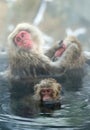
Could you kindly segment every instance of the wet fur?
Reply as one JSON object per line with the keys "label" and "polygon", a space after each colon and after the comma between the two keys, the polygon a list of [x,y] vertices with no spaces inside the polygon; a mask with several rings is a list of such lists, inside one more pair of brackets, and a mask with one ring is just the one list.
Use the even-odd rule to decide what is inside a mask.
{"label": "wet fur", "polygon": [[34,99],[40,101],[41,101],[41,99],[40,92],[42,88],[47,88],[45,87],[53,89],[54,93],[53,94],[53,100],[60,100],[60,93],[62,88],[60,83],[58,83],[55,79],[49,78],[48,79],[44,79],[39,82],[41,83],[36,84],[34,87]]}
{"label": "wet fur", "polygon": [[[24,23],[17,25],[17,26],[13,32],[9,35],[8,40],[8,53],[10,66],[9,69],[9,79],[10,77],[13,78],[25,78],[23,77],[27,78],[28,76],[31,77],[37,77],[39,75],[45,75],[56,73],[58,70],[58,66],[60,63],[60,61],[59,60],[55,62],[52,62],[48,57],[44,55],[42,49],[41,50],[42,46],[42,45],[44,41],[43,40],[42,34],[38,28],[32,25],[25,23]],[[30,34],[32,38],[32,40],[34,44],[32,49],[26,49],[22,47],[17,47],[15,43],[14,44],[14,39],[16,35],[19,31],[22,31],[20,30],[25,30],[29,32],[30,32]]]}

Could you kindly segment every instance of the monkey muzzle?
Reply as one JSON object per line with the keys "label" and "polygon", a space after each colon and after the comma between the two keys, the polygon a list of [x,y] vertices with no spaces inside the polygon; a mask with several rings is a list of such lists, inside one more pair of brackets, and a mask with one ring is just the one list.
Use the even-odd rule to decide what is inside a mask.
{"label": "monkey muzzle", "polygon": [[56,57],[60,57],[66,49],[66,45],[62,42],[64,41],[61,41],[60,46],[57,51],[56,51],[54,56]]}

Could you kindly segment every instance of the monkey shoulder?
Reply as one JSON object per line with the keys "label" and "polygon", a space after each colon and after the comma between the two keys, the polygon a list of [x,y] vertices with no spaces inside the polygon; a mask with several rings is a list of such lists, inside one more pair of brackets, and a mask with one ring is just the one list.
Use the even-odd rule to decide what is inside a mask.
{"label": "monkey shoulder", "polygon": [[21,77],[26,75],[30,76],[31,74],[31,76],[40,75],[48,75],[49,73],[50,68],[49,63],[49,58],[43,55],[42,55],[35,53],[26,52],[22,53],[24,52],[19,52],[17,56],[13,58],[13,62],[12,63],[14,64],[10,64],[12,73],[15,75],[19,75]]}

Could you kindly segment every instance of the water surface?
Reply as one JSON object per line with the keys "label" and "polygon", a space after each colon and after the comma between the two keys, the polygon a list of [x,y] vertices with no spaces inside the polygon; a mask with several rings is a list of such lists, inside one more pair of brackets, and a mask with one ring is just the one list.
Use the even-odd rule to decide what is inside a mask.
{"label": "water surface", "polygon": [[[83,82],[83,86],[77,91],[68,91],[66,90],[62,96],[62,104],[61,109],[53,111],[52,113],[45,113],[45,114],[40,112],[36,117],[27,118],[18,116],[13,113],[10,107],[10,96],[9,85],[7,81],[4,81],[4,80],[1,75],[0,78],[0,130],[36,130],[34,129],[41,130],[80,130],[89,130],[90,128],[90,72],[89,72],[90,70],[88,66],[88,72],[86,76],[84,77]],[[0,72],[4,71],[7,67],[7,59],[5,56],[1,56],[0,59]]]}

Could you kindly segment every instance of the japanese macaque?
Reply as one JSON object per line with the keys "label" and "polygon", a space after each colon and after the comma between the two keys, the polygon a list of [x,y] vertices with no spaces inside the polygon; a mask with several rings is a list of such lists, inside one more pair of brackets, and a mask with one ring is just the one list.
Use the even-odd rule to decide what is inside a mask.
{"label": "japanese macaque", "polygon": [[84,54],[83,56],[83,52],[82,47],[80,43],[76,38],[77,37],[72,36],[68,36],[65,40],[62,41],[60,49],[58,49],[54,55],[54,59],[53,57],[54,60],[57,59],[59,58],[57,57],[61,58],[61,63],[60,68],[63,68],[65,74],[64,74],[66,78],[67,82],[66,81],[67,87],[68,89],[68,85],[72,91],[72,88],[77,90],[79,88],[82,86],[82,80],[86,72],[85,71],[85,64],[86,60]]}
{"label": "japanese macaque", "polygon": [[45,51],[45,55],[49,57],[51,59],[52,59],[55,53],[61,46],[62,41],[58,41],[56,42],[50,47],[48,47],[50,48]]}
{"label": "japanese macaque", "polygon": [[71,69],[75,68],[79,68],[82,67],[82,66],[85,62],[85,55],[84,57],[82,47],[80,43],[77,38],[73,36],[69,36],[64,40],[62,41],[60,49],[56,51],[54,56],[55,58],[60,57],[62,58],[62,65],[61,66]]}
{"label": "japanese macaque", "polygon": [[33,107],[37,105],[36,104],[33,99],[32,96],[34,92],[34,90],[33,86],[37,83],[45,76],[47,77],[48,75],[57,74],[56,72],[57,72],[59,68],[60,60],[54,61],[56,62],[51,61],[48,57],[44,55],[42,50],[43,38],[42,34],[38,28],[30,24],[26,23],[24,23],[17,25],[17,26],[11,34],[9,35],[8,40],[8,47],[9,65],[9,69],[8,76],[10,84],[11,100],[11,107],[15,114],[22,115],[31,115],[31,113],[37,113],[37,107]]}
{"label": "japanese macaque", "polygon": [[60,109],[61,107],[61,91],[62,89],[61,84],[58,83],[55,79],[49,78],[47,79],[43,79],[39,82],[33,86],[34,90],[34,92],[33,92],[30,90],[31,84],[28,84],[28,87],[23,85],[23,82],[21,85],[18,81],[18,84],[15,84],[19,86],[13,86],[13,91],[11,93],[11,109],[14,114],[17,115],[25,117],[34,117],[41,113],[42,112],[52,112],[52,110]]}
{"label": "japanese macaque", "polygon": [[[49,53],[49,51],[45,54],[48,56],[54,61],[56,61],[58,58],[61,59],[61,64],[60,62],[59,69],[60,69],[59,72],[61,75],[59,78],[59,80],[60,80],[62,76],[62,81],[59,82],[63,82],[67,88],[74,89],[80,88],[82,80],[83,76],[84,78],[85,72],[85,65],[86,59],[82,49],[82,47],[80,43],[76,37],[72,36],[69,36],[67,37],[63,40],[62,41],[57,43],[56,46],[54,44],[54,46],[50,48],[50,52],[52,52],[52,57]],[[55,46],[55,48],[53,47]]]}
{"label": "japanese macaque", "polygon": [[48,53],[50,52],[47,52],[47,55],[51,58],[54,60],[58,60],[56,59],[61,58],[61,61],[60,68],[62,67],[68,69],[78,68],[82,67],[82,66],[85,62],[85,57],[82,51],[82,47],[80,43],[77,38],[73,36],[70,36],[66,37],[66,39],[61,41],[56,44],[56,46],[54,45],[56,47],[52,47],[50,50],[52,54],[53,52],[53,56],[51,57],[52,56]]}
{"label": "japanese macaque", "polygon": [[49,107],[48,106],[50,107],[50,105],[53,107],[58,104],[60,108],[61,93],[62,88],[60,83],[58,83],[55,79],[51,78],[47,78],[49,79],[44,79],[39,82],[41,83],[36,84],[34,87],[34,99],[38,101],[40,104],[41,105]]}
{"label": "japanese macaque", "polygon": [[27,23],[23,23],[18,25],[17,26],[13,32],[9,35],[8,40],[8,48],[9,60],[10,68],[9,77],[18,79],[18,78],[35,77],[42,75],[53,74],[53,73],[57,73],[60,64],[60,60],[54,61],[56,62],[51,61],[48,57],[44,55],[42,49],[42,45],[44,41],[43,40],[42,34],[38,28],[30,24]]}

